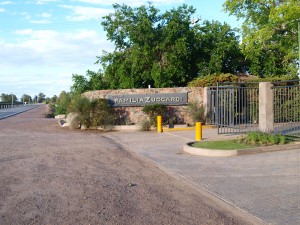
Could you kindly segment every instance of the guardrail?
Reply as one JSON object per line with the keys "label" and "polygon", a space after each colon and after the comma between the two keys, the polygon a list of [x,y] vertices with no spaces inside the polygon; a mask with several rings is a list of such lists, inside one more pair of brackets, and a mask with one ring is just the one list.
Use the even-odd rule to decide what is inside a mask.
{"label": "guardrail", "polygon": [[23,106],[24,104],[20,102],[13,102],[15,103],[9,102],[0,102],[0,109],[3,109],[15,107]]}

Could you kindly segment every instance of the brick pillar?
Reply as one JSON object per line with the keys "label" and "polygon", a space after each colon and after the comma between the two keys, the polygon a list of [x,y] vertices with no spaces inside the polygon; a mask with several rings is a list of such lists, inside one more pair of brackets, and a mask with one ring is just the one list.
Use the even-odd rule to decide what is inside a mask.
{"label": "brick pillar", "polygon": [[259,130],[263,132],[273,132],[274,130],[274,116],[273,103],[274,97],[272,87],[273,85],[269,82],[263,82],[259,83]]}

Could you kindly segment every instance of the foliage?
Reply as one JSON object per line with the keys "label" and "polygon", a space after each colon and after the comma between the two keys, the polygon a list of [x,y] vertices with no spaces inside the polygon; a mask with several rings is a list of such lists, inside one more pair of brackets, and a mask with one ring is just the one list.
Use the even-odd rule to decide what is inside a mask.
{"label": "foliage", "polygon": [[20,101],[26,103],[24,102],[28,103],[32,102],[32,97],[31,96],[27,94],[23,94],[20,100]]}
{"label": "foliage", "polygon": [[229,73],[239,73],[246,72],[248,65],[244,58],[244,56],[241,51],[239,43],[239,38],[236,34],[236,30],[232,29],[227,23],[221,24],[220,22],[212,21],[204,21],[203,24],[197,25],[193,28],[196,34],[196,41],[199,46],[197,54],[198,54],[197,60],[198,76],[204,76],[212,74]]}
{"label": "foliage", "polygon": [[146,119],[147,120],[143,120],[140,125],[140,130],[143,131],[150,131],[151,127],[151,122],[150,121]]}
{"label": "foliage", "polygon": [[217,86],[218,81],[219,82],[238,82],[238,78],[239,79],[237,75],[230,74],[226,73],[228,74],[214,74],[197,78],[190,82],[188,84],[189,87],[200,87]]}
{"label": "foliage", "polygon": [[37,96],[37,102],[40,103],[44,103],[42,102],[46,100],[46,95],[44,93],[40,92]]}
{"label": "foliage", "polygon": [[165,116],[167,111],[167,107],[165,105],[159,104],[154,104],[152,105],[145,105],[142,110],[143,112],[149,116],[149,118],[150,124],[156,126],[157,124],[157,116],[162,116],[162,117],[165,121],[167,118]]}
{"label": "foliage", "polygon": [[288,141],[287,137],[281,134],[274,134],[257,131],[251,131],[253,132],[249,132],[245,135],[238,139],[239,142],[241,142],[249,144],[255,146],[264,146],[271,145],[286,144]]}
{"label": "foliage", "polygon": [[[205,21],[201,24],[191,24],[191,18],[195,12],[195,8],[183,5],[175,9],[161,13],[150,3],[146,6],[144,5],[137,8],[132,8],[126,5],[113,4],[115,12],[103,17],[102,26],[107,33],[107,37],[115,46],[115,52],[103,52],[102,56],[98,57],[97,63],[101,64],[103,72],[99,78],[101,85],[96,88],[100,89],[135,88],[142,88],[149,85],[153,87],[161,87],[184,86],[190,81],[200,75],[202,76],[214,73],[241,72],[246,70],[244,58],[239,48],[239,41],[234,30],[230,28],[228,24],[223,24],[213,21]],[[92,80],[79,75],[73,75],[74,84],[71,90],[81,93],[87,90],[92,90],[90,82]]]}
{"label": "foliage", "polygon": [[95,72],[88,70],[86,74],[86,76],[75,74],[72,75],[73,84],[71,87],[71,93],[77,94],[81,94],[87,91],[92,90],[96,90],[107,89],[108,85],[106,81],[105,80],[104,76],[101,71]]}
{"label": "foliage", "polygon": [[214,74],[197,78],[188,83],[189,88],[190,87],[204,87],[217,86],[217,83],[230,82],[234,83],[239,82],[239,83],[244,82],[242,83],[261,82],[273,82],[276,87],[276,85],[285,86],[294,85],[299,82],[297,81],[298,77],[287,75],[285,75],[270,77],[261,78],[252,76],[252,77],[248,79],[242,78],[238,75],[231,74],[229,73],[225,74],[221,73],[223,74]]}
{"label": "foliage", "polygon": [[55,117],[54,110],[55,112],[53,104],[49,103],[51,104],[47,104],[46,114],[45,112],[44,117],[46,118],[54,118]]}
{"label": "foliage", "polygon": [[70,93],[68,93],[64,91],[62,91],[59,96],[55,99],[55,108],[54,106],[55,115],[63,114],[67,114],[71,103],[71,97]]}
{"label": "foliage", "polygon": [[1,101],[4,102],[13,102],[11,101],[16,102],[18,100],[17,96],[13,94],[8,94],[2,93],[1,96]]}
{"label": "foliage", "polygon": [[205,109],[203,105],[201,105],[197,102],[192,102],[188,103],[186,111],[187,113],[192,119],[194,123],[199,122],[205,123]]}
{"label": "foliage", "polygon": [[74,97],[71,101],[70,112],[74,113],[77,115],[77,119],[80,124],[80,126],[84,125],[87,128],[102,126],[104,129],[108,127],[112,126],[114,118],[113,111],[108,102],[106,99],[96,99],[91,101],[85,97],[79,95]]}
{"label": "foliage", "polygon": [[242,50],[250,64],[250,72],[261,77],[274,76],[284,74],[296,75],[296,64],[298,47],[297,36],[297,25],[300,15],[300,5],[298,1],[292,0],[279,1],[263,0],[252,1],[234,0],[226,0],[224,4],[225,10],[239,19],[243,19],[242,34],[243,38],[242,45]]}

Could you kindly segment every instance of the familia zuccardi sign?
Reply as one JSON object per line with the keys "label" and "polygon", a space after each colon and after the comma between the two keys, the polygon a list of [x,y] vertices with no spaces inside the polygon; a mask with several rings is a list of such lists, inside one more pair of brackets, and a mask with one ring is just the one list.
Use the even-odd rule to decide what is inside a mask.
{"label": "familia zuccardi sign", "polygon": [[113,107],[119,107],[138,106],[142,106],[154,104],[173,105],[186,105],[188,102],[187,93],[161,93],[159,94],[127,94],[113,95],[109,95],[107,96],[110,103]]}

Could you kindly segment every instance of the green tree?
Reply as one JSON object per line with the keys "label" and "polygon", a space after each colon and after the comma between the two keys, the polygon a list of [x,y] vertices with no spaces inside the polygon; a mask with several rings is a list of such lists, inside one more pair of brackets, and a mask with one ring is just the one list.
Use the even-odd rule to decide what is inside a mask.
{"label": "green tree", "polygon": [[108,84],[105,79],[104,75],[103,75],[102,71],[95,72],[88,70],[85,76],[76,74],[73,74],[72,78],[73,82],[73,84],[71,87],[71,92],[75,94],[80,94],[90,90],[98,90],[107,89],[109,85]]}
{"label": "green tree", "polygon": [[20,100],[20,101],[26,103],[24,102],[28,103],[32,102],[32,97],[31,96],[27,94],[23,94]]}
{"label": "green tree", "polygon": [[242,46],[242,50],[246,57],[251,62],[250,72],[262,77],[286,74],[295,75],[296,73],[296,65],[298,48],[297,35],[297,22],[300,17],[300,5],[298,0],[258,0],[254,1],[234,0],[226,0],[224,4],[225,10],[239,19],[243,19],[242,33],[243,37]]}
{"label": "green tree", "polygon": [[222,24],[217,21],[205,21],[201,24],[195,26],[196,38],[196,43],[198,44],[197,59],[197,64],[200,76],[204,76],[212,74],[229,73],[235,74],[247,71],[248,66],[241,51],[239,44],[239,36],[236,35],[236,30],[232,29],[227,23]]}
{"label": "green tree", "polygon": [[[113,4],[115,12],[103,18],[102,25],[107,34],[107,38],[115,44],[115,51],[110,53],[104,51],[102,56],[98,57],[98,61],[102,66],[105,80],[107,85],[106,88],[140,88],[149,86],[160,87],[184,86],[191,80],[200,75],[206,75],[212,73],[240,72],[245,70],[244,58],[239,48],[238,37],[235,36],[235,32],[226,24],[223,25],[217,22],[211,22],[205,21],[200,25],[192,25],[191,20],[192,16],[195,12],[195,8],[184,5],[161,14],[153,5],[143,6],[136,8],[132,8],[125,5]],[[80,84],[86,88],[88,81],[80,77]]]}
{"label": "green tree", "polygon": [[79,94],[84,92],[88,90],[89,90],[87,78],[85,76],[76,74],[73,74],[72,77],[73,85],[71,87],[71,92],[74,93],[79,93]]}
{"label": "green tree", "polygon": [[42,103],[46,98],[46,95],[44,93],[40,92],[37,97],[37,101],[38,103]]}
{"label": "green tree", "polygon": [[55,114],[57,115],[62,114],[66,114],[68,113],[71,102],[71,97],[70,93],[68,93],[64,91],[63,90],[57,98],[55,104]]}
{"label": "green tree", "polygon": [[1,96],[1,101],[4,102],[13,102],[11,101],[15,102],[19,100],[18,99],[16,95],[12,94],[8,94],[2,93]]}

